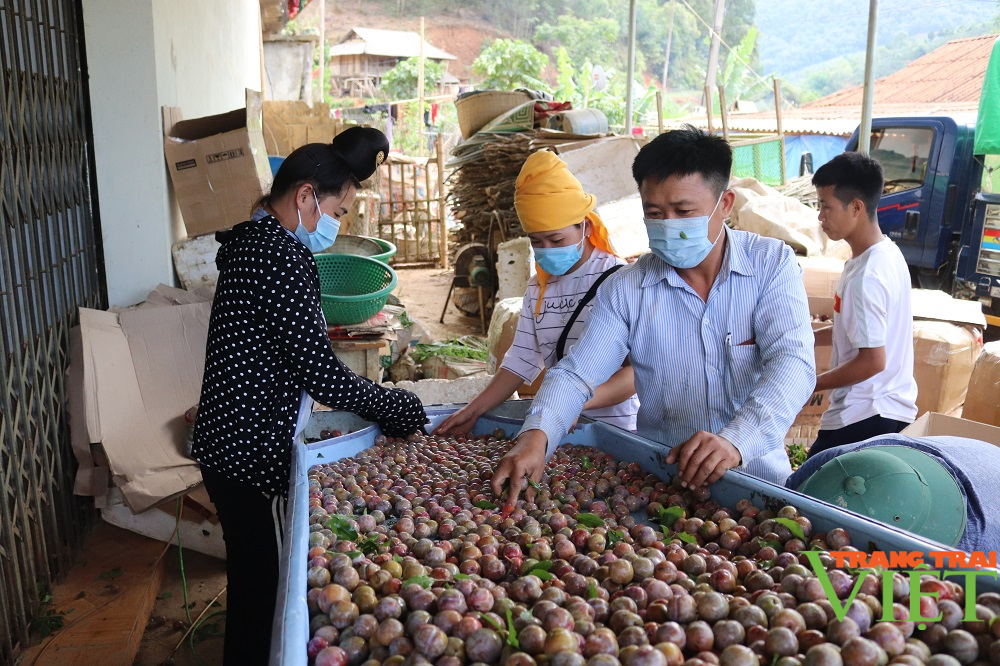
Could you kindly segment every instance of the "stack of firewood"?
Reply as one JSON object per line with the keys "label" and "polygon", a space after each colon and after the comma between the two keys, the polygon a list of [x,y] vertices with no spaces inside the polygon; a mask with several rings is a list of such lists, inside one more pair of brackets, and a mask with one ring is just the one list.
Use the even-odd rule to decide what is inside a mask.
{"label": "stack of firewood", "polygon": [[472,242],[488,243],[491,231],[496,239],[511,238],[523,235],[513,204],[516,179],[531,151],[532,132],[514,134],[496,135],[495,139],[484,145],[481,158],[461,166],[450,176],[451,186],[449,195],[454,216],[462,224],[453,234],[453,241],[459,246]]}

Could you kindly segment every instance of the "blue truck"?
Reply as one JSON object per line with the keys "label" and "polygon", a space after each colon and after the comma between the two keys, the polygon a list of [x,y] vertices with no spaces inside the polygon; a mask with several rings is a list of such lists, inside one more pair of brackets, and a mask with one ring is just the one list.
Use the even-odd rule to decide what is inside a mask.
{"label": "blue truck", "polygon": [[[896,242],[909,265],[914,286],[944,290],[959,298],[977,299],[982,303],[989,320],[1000,316],[1000,37],[995,41],[982,84],[978,113],[967,116],[927,116],[876,118],[872,122],[870,154],[882,163],[886,182],[877,213],[882,231]],[[859,134],[856,130],[846,146],[848,151],[858,150]]]}
{"label": "blue truck", "polygon": [[[976,298],[994,315],[1000,315],[1000,194],[988,192],[991,177],[985,156],[973,154],[976,116],[964,117],[939,116],[883,118],[873,119],[870,154],[883,164],[886,183],[877,214],[881,228],[900,248],[910,268],[914,285],[923,288],[943,289],[959,297]],[[858,149],[857,130],[847,144],[847,151]]]}

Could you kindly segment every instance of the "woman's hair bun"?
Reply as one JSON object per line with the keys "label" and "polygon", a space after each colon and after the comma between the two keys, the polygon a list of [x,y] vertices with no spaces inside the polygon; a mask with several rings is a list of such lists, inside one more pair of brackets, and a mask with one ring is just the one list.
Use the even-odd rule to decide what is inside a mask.
{"label": "woman's hair bun", "polygon": [[387,138],[380,130],[369,127],[361,127],[355,126],[347,129],[334,137],[331,146],[332,151],[344,161],[353,175],[360,181],[368,179],[388,155],[390,145]]}

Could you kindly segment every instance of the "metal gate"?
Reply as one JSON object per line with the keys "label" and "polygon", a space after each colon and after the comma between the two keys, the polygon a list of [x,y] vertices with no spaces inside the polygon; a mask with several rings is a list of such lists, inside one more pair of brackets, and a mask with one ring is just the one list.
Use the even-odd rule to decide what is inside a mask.
{"label": "metal gate", "polygon": [[28,640],[31,618],[37,616],[45,593],[57,576],[65,572],[93,517],[87,503],[73,496],[74,459],[70,443],[66,382],[69,330],[76,320],[78,306],[101,307],[103,299],[90,195],[90,169],[87,96],[82,69],[82,26],[79,3],[72,0],[0,0],[0,662],[9,664],[16,650]]}

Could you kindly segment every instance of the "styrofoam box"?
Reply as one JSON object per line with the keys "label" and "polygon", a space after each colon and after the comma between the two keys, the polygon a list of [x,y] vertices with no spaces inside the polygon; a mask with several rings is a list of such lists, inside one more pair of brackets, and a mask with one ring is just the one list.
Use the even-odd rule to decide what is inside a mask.
{"label": "styrofoam box", "polygon": [[[308,496],[308,471],[312,466],[355,455],[372,446],[379,431],[375,424],[348,435],[308,445],[297,443],[293,452],[288,517],[291,533],[284,541],[279,585],[272,639],[271,665],[307,665],[306,646],[309,639],[309,615],[307,606]],[[712,487],[712,498],[731,508],[739,499],[750,498],[756,506],[776,509],[789,504],[794,505],[812,521],[814,531],[828,531],[836,527],[847,528],[855,547],[870,551],[918,551],[929,557],[929,552],[954,549],[822,502],[807,496],[736,471],[730,471]],[[562,443],[594,446],[620,460],[637,463],[644,469],[663,479],[671,479],[676,472],[676,466],[665,463],[667,448],[660,444],[606,424],[582,418],[574,431]],[[508,401],[480,418],[472,434],[486,434],[502,428],[509,438],[515,436],[521,427],[530,401]],[[450,405],[426,409],[431,422],[428,431],[463,405]],[[1000,581],[978,577],[977,591],[1000,591]]]}

